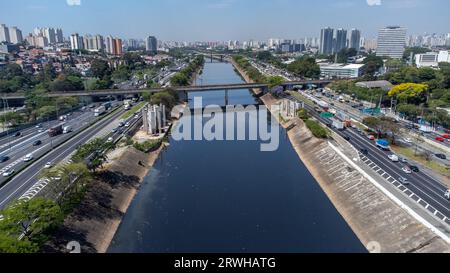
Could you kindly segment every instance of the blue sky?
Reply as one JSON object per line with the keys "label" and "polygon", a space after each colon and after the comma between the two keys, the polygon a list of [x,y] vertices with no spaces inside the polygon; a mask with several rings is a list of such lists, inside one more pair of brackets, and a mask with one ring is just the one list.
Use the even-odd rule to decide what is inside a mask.
{"label": "blue sky", "polygon": [[5,1],[1,0],[0,5],[0,22],[11,26],[16,25],[27,35],[35,26],[45,26],[62,27],[66,36],[73,32],[99,34],[111,34],[126,38],[142,38],[148,35],[155,35],[162,40],[182,40],[193,41],[197,40],[264,39],[275,37],[296,39],[307,36],[319,36],[320,28],[328,26],[350,28],[356,27],[362,30],[364,36],[370,37],[375,36],[378,28],[392,24],[406,26],[409,33],[450,33],[450,1],[446,0],[13,0]]}

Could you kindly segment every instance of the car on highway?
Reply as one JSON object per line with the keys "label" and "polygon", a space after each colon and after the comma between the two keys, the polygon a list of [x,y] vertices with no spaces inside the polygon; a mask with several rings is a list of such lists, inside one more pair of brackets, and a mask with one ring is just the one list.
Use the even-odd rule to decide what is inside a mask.
{"label": "car on highway", "polygon": [[414,172],[418,173],[420,171],[418,167],[413,165],[408,164],[407,167],[409,168]]}
{"label": "car on highway", "polygon": [[446,155],[442,154],[435,154],[435,157],[445,160],[447,159]]}
{"label": "car on highway", "polygon": [[406,158],[402,157],[399,159],[401,161],[399,162],[406,163],[408,162]]}
{"label": "car on highway", "polygon": [[414,141],[410,138],[404,138],[404,140],[403,138],[404,142],[408,143],[412,143]]}
{"label": "car on highway", "polygon": [[369,135],[368,138],[370,140],[375,140],[375,136],[371,135]]}
{"label": "car on highway", "polygon": [[450,189],[449,189],[445,192],[444,196],[449,200],[450,200]]}
{"label": "car on highway", "polygon": [[399,160],[398,156],[394,154],[390,154],[389,156],[388,154],[388,158],[393,162],[399,162]]}
{"label": "car on highway", "polygon": [[8,162],[7,161],[11,158],[8,156],[0,156],[0,163]]}
{"label": "car on highway", "polygon": [[402,169],[403,172],[407,174],[411,174],[412,172],[412,171],[408,166],[404,166]]}
{"label": "car on highway", "polygon": [[130,126],[130,122],[127,122],[125,125],[125,127],[129,127]]}
{"label": "car on highway", "polygon": [[20,132],[16,132],[14,135],[14,137],[18,137],[22,136],[22,133]]}
{"label": "car on highway", "polygon": [[114,133],[116,133],[118,130],[118,128],[113,128],[111,132]]}
{"label": "car on highway", "polygon": [[2,175],[4,176],[2,177],[8,177],[12,175],[15,171],[15,170],[11,168],[6,170],[5,170]]}
{"label": "car on highway", "polygon": [[37,129],[42,128],[42,124],[39,124],[37,125],[36,126]]}
{"label": "car on highway", "polygon": [[110,143],[114,141],[115,140],[111,137],[110,136],[107,140],[108,143]]}
{"label": "car on highway", "polygon": [[42,144],[42,141],[40,140],[36,140],[33,144],[33,146],[38,146]]}
{"label": "car on highway", "polygon": [[442,137],[436,137],[435,140],[441,142],[445,142],[445,139]]}
{"label": "car on highway", "polygon": [[360,152],[364,155],[368,155],[368,153],[369,153],[367,149],[363,148],[359,150],[361,151]]}
{"label": "car on highway", "polygon": [[47,162],[44,167],[45,169],[49,169],[53,166],[52,163],[53,162]]}
{"label": "car on highway", "polygon": [[124,127],[125,125],[125,123],[124,122],[120,122],[119,125],[119,127]]}
{"label": "car on highway", "polygon": [[32,160],[33,160],[33,154],[28,154],[24,157],[23,161],[26,162],[28,162]]}
{"label": "car on highway", "polygon": [[350,141],[351,138],[348,136],[343,136],[343,137],[346,141]]}
{"label": "car on highway", "polygon": [[407,178],[400,176],[398,179],[398,181],[404,185],[409,185],[409,182]]}
{"label": "car on highway", "polygon": [[446,134],[442,135],[441,137],[446,139],[450,139],[450,135]]}

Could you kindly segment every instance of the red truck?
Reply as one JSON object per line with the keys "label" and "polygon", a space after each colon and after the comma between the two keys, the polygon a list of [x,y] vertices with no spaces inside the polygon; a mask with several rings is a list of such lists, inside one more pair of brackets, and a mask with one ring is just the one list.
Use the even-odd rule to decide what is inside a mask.
{"label": "red truck", "polygon": [[54,137],[63,133],[63,126],[61,123],[60,125],[53,127],[49,129],[48,133],[50,137]]}

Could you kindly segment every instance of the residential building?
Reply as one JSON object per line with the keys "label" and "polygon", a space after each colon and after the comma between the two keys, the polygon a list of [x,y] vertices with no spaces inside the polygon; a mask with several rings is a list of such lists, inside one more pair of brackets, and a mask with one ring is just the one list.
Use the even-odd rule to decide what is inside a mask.
{"label": "residential building", "polygon": [[43,36],[47,38],[49,43],[51,44],[55,44],[56,42],[56,33],[54,28],[43,28],[42,31]]}
{"label": "residential building", "polygon": [[0,42],[10,42],[10,36],[9,29],[5,24],[1,24],[0,27]]}
{"label": "residential building", "polygon": [[62,43],[64,42],[64,38],[62,29],[61,28],[57,28],[59,29],[56,29],[56,43]]}
{"label": "residential building", "polygon": [[377,50],[376,55],[382,57],[389,57],[395,59],[402,59],[405,48],[406,42],[406,35],[407,29],[399,26],[387,26],[387,27],[380,29],[378,35]]}
{"label": "residential building", "polygon": [[22,31],[16,27],[11,27],[9,30],[10,42],[13,44],[19,44],[23,42],[23,38]]}
{"label": "residential building", "polygon": [[70,35],[71,50],[77,50],[84,49],[83,37],[81,36],[77,33]]}
{"label": "residential building", "polygon": [[332,28],[328,27],[321,30],[320,40],[320,44],[319,51],[321,54],[326,54],[328,55],[333,53],[333,35],[334,31]]}
{"label": "residential building", "polygon": [[122,55],[123,53],[123,49],[122,40],[120,38],[116,38],[112,41],[114,42],[114,46],[113,55]]}

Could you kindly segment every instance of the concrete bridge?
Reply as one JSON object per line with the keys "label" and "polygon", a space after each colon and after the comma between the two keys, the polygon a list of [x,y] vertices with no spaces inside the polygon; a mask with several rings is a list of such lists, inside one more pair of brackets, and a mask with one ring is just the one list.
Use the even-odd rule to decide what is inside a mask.
{"label": "concrete bridge", "polygon": [[[51,98],[56,97],[90,97],[113,96],[141,95],[145,93],[157,93],[167,90],[164,88],[155,88],[151,89],[113,89],[89,91],[84,90],[78,91],[71,91],[49,92],[44,95]],[[188,93],[196,92],[215,91],[230,91],[242,89],[261,89],[265,92],[267,92],[269,88],[268,84],[264,83],[240,83],[238,84],[225,84],[205,85],[191,86],[173,87],[172,89],[178,92],[182,97]],[[306,80],[302,81],[293,81],[285,82],[281,84],[286,90],[291,89],[295,86],[315,85],[319,87],[323,87],[331,82],[331,80]],[[7,100],[20,100],[25,98],[25,93],[1,93],[0,98]]]}

